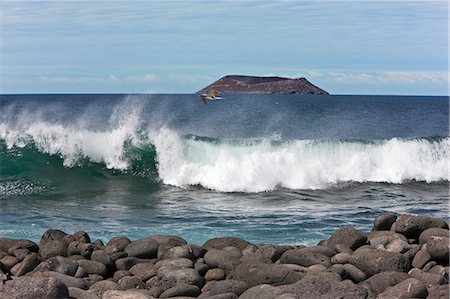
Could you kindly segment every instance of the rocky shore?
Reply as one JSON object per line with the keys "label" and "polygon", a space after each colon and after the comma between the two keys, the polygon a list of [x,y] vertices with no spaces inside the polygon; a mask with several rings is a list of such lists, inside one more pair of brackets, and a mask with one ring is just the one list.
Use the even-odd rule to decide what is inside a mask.
{"label": "rocky shore", "polygon": [[285,246],[265,244],[253,244],[235,237],[214,238],[201,245],[188,244],[184,239],[176,236],[156,235],[136,240],[130,240],[124,236],[115,237],[105,244],[99,240],[92,241],[86,232],[80,231],[70,234],[54,229],[46,231],[38,244],[28,240],[0,238],[0,298],[77,298],[81,299],[150,298],[203,298],[226,299],[351,298],[449,298],[449,227],[447,221],[431,217],[385,213],[374,219],[372,232],[363,232],[350,227],[339,228],[328,240],[323,240],[316,246]]}

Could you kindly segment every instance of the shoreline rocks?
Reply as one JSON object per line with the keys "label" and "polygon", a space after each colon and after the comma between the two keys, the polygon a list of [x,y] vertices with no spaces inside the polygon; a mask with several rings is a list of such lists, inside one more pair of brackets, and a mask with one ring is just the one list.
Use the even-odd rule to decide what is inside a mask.
{"label": "shoreline rocks", "polygon": [[319,298],[449,298],[449,228],[446,221],[431,217],[385,213],[374,219],[373,231],[365,232],[349,227],[340,228],[326,240],[315,246],[291,245],[254,244],[236,237],[213,238],[202,245],[190,244],[179,236],[157,235],[135,240],[131,240],[124,236],[113,237],[105,246],[99,239],[92,241],[86,232],[81,231],[69,234],[57,229],[46,230],[38,244],[31,241],[0,238],[0,299],[23,298],[89,298],[93,299],[112,298],[242,298],[246,299]]}

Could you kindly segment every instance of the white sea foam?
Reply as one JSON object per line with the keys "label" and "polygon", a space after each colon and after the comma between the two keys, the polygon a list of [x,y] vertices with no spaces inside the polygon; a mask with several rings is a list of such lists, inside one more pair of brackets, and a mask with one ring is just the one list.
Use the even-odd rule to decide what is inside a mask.
{"label": "white sea foam", "polygon": [[449,165],[450,139],[446,138],[439,141],[430,141],[423,139],[404,140],[395,138],[390,140],[369,143],[344,141],[336,142],[299,140],[282,143],[274,143],[269,139],[251,143],[222,142],[218,143],[192,139],[184,139],[174,132],[167,129],[162,129],[149,135],[156,148],[159,174],[164,183],[176,186],[198,185],[223,192],[258,192],[271,190],[281,187],[293,189],[321,189],[343,181],[401,183],[412,180],[431,182],[449,179]]}

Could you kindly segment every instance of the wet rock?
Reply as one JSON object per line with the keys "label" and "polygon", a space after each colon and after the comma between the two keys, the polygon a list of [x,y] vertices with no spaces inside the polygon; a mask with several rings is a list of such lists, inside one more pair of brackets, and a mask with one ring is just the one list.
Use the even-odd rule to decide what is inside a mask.
{"label": "wet rock", "polygon": [[67,287],[59,280],[53,277],[37,276],[23,276],[16,279],[8,281],[4,284],[3,288],[0,294],[2,298],[22,298],[45,299],[55,299],[68,298],[69,295]]}
{"label": "wet rock", "polygon": [[395,271],[406,272],[411,268],[409,260],[399,253],[389,252],[368,248],[360,248],[351,255],[349,262],[356,267],[361,270],[369,277],[373,275],[381,272],[390,271]]}
{"label": "wet rock", "polygon": [[389,287],[396,285],[401,282],[409,278],[409,277],[406,273],[394,271],[385,271],[387,272],[382,272],[374,275],[362,282],[361,285],[368,289],[376,295],[381,293]]}
{"label": "wet rock", "polygon": [[139,263],[130,268],[129,272],[130,272],[135,276],[142,280],[142,281],[146,281],[152,277],[156,275],[156,266],[150,263]]}
{"label": "wet rock", "polygon": [[329,257],[325,255],[308,251],[307,249],[302,248],[300,249],[290,249],[283,253],[279,260],[280,263],[287,264],[295,264],[307,267],[317,264],[321,264],[327,267],[331,267],[331,262]]}
{"label": "wet rock", "polygon": [[439,228],[448,229],[448,225],[444,220],[437,218],[425,216],[407,215],[401,215],[393,225],[391,229],[398,233],[402,234],[406,237],[412,239],[419,239],[420,234],[427,229],[432,228]]}
{"label": "wet rock", "polygon": [[192,297],[197,297],[201,292],[200,288],[198,286],[181,284],[182,285],[176,285],[163,292],[159,297],[160,298],[167,298],[183,296]]}
{"label": "wet rock", "polygon": [[351,227],[343,227],[345,228],[340,228],[329,238],[326,245],[334,250],[336,245],[343,245],[353,250],[357,249],[361,246],[366,244],[367,240],[366,234],[362,232]]}
{"label": "wet rock", "polygon": [[34,272],[42,271],[40,272],[49,271],[53,271],[72,276],[74,276],[76,272],[78,267],[78,263],[77,262],[65,257],[57,256],[58,257],[53,257],[42,262],[34,269]]}
{"label": "wet rock", "polygon": [[145,258],[147,259],[156,258],[159,245],[158,243],[150,238],[142,238],[144,239],[140,239],[133,241],[127,245],[124,251],[131,257]]}
{"label": "wet rock", "polygon": [[104,246],[103,250],[110,255],[111,255],[117,252],[122,252],[131,242],[127,237],[123,236],[118,236],[113,238]]}
{"label": "wet rock", "polygon": [[304,275],[303,273],[299,273],[295,271],[291,268],[280,264],[258,264],[242,263],[236,267],[234,271],[231,272],[231,277],[234,279],[245,282],[250,287],[262,284],[269,284],[275,286],[294,282],[300,280]]}
{"label": "wet rock", "polygon": [[397,216],[395,213],[387,212],[386,213],[382,213],[381,215],[374,219],[373,228],[374,231],[386,230],[389,231],[393,223],[397,220]]}
{"label": "wet rock", "polygon": [[124,276],[126,277],[122,277],[118,282],[119,285],[121,289],[125,290],[132,289],[145,289],[146,285],[145,284],[142,280],[135,276]]}
{"label": "wet rock", "polygon": [[13,272],[12,270],[11,273],[15,276],[21,276],[33,270],[38,266],[40,262],[37,253],[32,253],[28,255],[27,255],[23,260],[18,266],[16,270]]}
{"label": "wet rock", "polygon": [[233,247],[237,248],[242,251],[243,250],[247,247],[250,243],[242,239],[235,237],[223,237],[219,238],[214,238],[207,241],[203,246],[206,250],[216,249],[220,250],[226,247]]}
{"label": "wet rock", "polygon": [[239,296],[240,295],[249,287],[245,282],[237,280],[231,279],[226,279],[228,280],[215,281],[211,281],[209,282],[203,287],[202,292],[207,292],[212,295],[215,295],[223,293],[233,293]]}
{"label": "wet rock", "polygon": [[405,298],[426,298],[428,294],[427,290],[424,284],[420,281],[414,278],[409,278],[390,288],[381,293],[377,297],[377,299]]}
{"label": "wet rock", "polygon": [[282,294],[283,292],[279,289],[270,285],[265,284],[256,286],[250,288],[240,295],[239,299],[273,299],[277,296]]}
{"label": "wet rock", "polygon": [[97,274],[102,276],[106,276],[108,272],[106,266],[102,263],[96,261],[88,260],[79,260],[78,263],[79,266],[83,267],[88,274]]}

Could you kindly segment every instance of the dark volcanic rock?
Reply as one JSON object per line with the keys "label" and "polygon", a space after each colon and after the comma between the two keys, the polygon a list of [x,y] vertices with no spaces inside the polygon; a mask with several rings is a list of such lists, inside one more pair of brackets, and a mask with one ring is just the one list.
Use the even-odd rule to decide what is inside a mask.
{"label": "dark volcanic rock", "polygon": [[235,268],[231,273],[231,277],[234,279],[245,282],[251,287],[262,284],[269,284],[275,286],[292,283],[299,280],[303,278],[304,274],[296,272],[291,268],[287,266],[279,264],[258,264],[242,263]]}
{"label": "dark volcanic rock", "polygon": [[429,228],[439,228],[448,229],[448,225],[444,220],[437,218],[424,216],[408,215],[401,215],[393,225],[391,229],[398,233],[400,233],[410,239],[419,239],[420,234],[424,231]]}
{"label": "dark volcanic rock", "polygon": [[145,289],[145,283],[139,278],[135,276],[126,276],[119,279],[118,283],[121,289],[125,290],[130,289]]}
{"label": "dark volcanic rock", "polygon": [[279,262],[285,264],[295,264],[303,266],[308,267],[312,265],[321,264],[327,267],[331,267],[331,262],[329,257],[325,255],[308,251],[306,248],[302,248],[298,249],[292,249],[288,250],[280,257]]}
{"label": "dark volcanic rock", "polygon": [[159,297],[160,298],[167,298],[184,296],[189,297],[197,297],[201,292],[200,288],[196,286],[192,285],[188,285],[182,284],[181,285],[177,285],[163,292]]}
{"label": "dark volcanic rock", "polygon": [[245,282],[237,280],[231,279],[226,279],[228,280],[217,281],[213,281],[209,282],[203,287],[202,292],[207,292],[212,295],[214,295],[224,293],[230,293],[230,292],[235,294],[238,295],[242,294],[248,287],[248,286]]}
{"label": "dark volcanic rock", "polygon": [[390,230],[391,227],[393,223],[397,220],[397,216],[395,213],[387,212],[386,213],[382,213],[381,215],[374,219],[374,223],[373,228],[374,231],[386,230]]}
{"label": "dark volcanic rock", "polygon": [[146,281],[152,277],[156,275],[156,266],[150,263],[139,263],[130,268],[129,271],[130,272],[137,277],[143,281]]}
{"label": "dark volcanic rock", "polygon": [[409,270],[411,266],[409,260],[399,253],[390,252],[368,248],[360,248],[353,253],[350,258],[350,263],[355,266],[362,271],[369,277],[373,275],[381,272],[390,271],[396,271],[405,272]]}
{"label": "dark volcanic rock", "polygon": [[260,285],[250,288],[243,293],[241,294],[240,299],[272,299],[279,295],[283,293],[283,291],[278,288],[271,286],[272,285],[262,284],[264,285]]}
{"label": "dark volcanic rock", "polygon": [[95,283],[89,288],[89,292],[93,294],[94,294],[100,298],[102,298],[103,294],[108,290],[119,290],[120,288],[120,286],[116,282],[109,280],[103,280]]}
{"label": "dark volcanic rock", "polygon": [[[39,245],[39,247],[40,247],[50,241],[61,241],[65,238],[67,234],[61,230],[55,229],[50,229],[46,231],[41,238]],[[69,242],[65,242],[67,247]]]}
{"label": "dark volcanic rock", "polygon": [[74,276],[76,272],[78,267],[78,263],[75,261],[64,257],[58,256],[46,260],[40,263],[34,270],[34,272],[42,271],[54,271],[72,276]]}
{"label": "dark volcanic rock", "polygon": [[127,237],[123,236],[119,236],[112,238],[105,246],[103,250],[104,250],[109,254],[111,255],[117,252],[125,251],[124,250],[128,244],[132,243],[131,242]]}
{"label": "dark volcanic rock", "polygon": [[46,260],[52,257],[61,256],[67,256],[67,244],[59,240],[48,240],[39,247],[39,253],[41,260]]}
{"label": "dark volcanic rock", "polygon": [[433,259],[442,262],[446,265],[448,265],[449,261],[450,243],[450,239],[447,237],[431,237],[427,244],[427,250],[432,258]]}
{"label": "dark volcanic rock", "polygon": [[133,241],[127,245],[123,252],[125,252],[131,257],[145,258],[152,259],[150,258],[155,258],[157,255],[159,244],[150,238],[142,238],[144,239],[140,239]]}
{"label": "dark volcanic rock", "polygon": [[234,93],[286,93],[309,94],[328,94],[327,92],[312,84],[306,78],[298,78],[294,79],[279,77],[261,77],[253,76],[229,75],[221,78],[208,86],[197,92],[200,94],[205,93],[211,90],[218,90],[219,92]]}
{"label": "dark volcanic rock", "polygon": [[15,272],[11,271],[13,275],[18,276],[22,276],[36,268],[38,266],[40,262],[37,254],[36,253],[32,253],[28,255],[27,255],[19,265],[19,266]]}
{"label": "dark volcanic rock", "polygon": [[428,293],[425,285],[420,281],[414,278],[409,278],[390,288],[379,294],[377,298],[381,299],[402,298],[423,298],[427,297]]}
{"label": "dark volcanic rock", "polygon": [[343,245],[353,250],[357,249],[361,246],[366,244],[367,240],[366,234],[362,232],[351,227],[343,227],[345,228],[340,228],[329,238],[326,245],[334,250],[336,245]]}
{"label": "dark volcanic rock", "polygon": [[20,239],[0,238],[0,252],[2,251],[7,252],[10,248],[14,248],[17,249],[22,248],[27,249],[33,252],[37,252],[38,248],[37,244],[33,242],[28,240]]}
{"label": "dark volcanic rock", "polygon": [[235,237],[223,237],[219,238],[214,238],[207,241],[203,246],[206,250],[216,249],[220,250],[226,247],[233,247],[237,248],[242,251],[243,250],[247,247],[250,243],[242,239]]}
{"label": "dark volcanic rock", "polygon": [[106,267],[103,263],[95,261],[89,260],[78,260],[78,265],[84,268],[87,273],[90,274],[97,274],[103,276],[105,276],[108,272]]}
{"label": "dark volcanic rock", "polygon": [[429,228],[422,232],[419,237],[419,243],[422,244],[426,243],[434,237],[450,237],[450,231],[446,229],[440,228]]}
{"label": "dark volcanic rock", "polygon": [[391,271],[385,271],[387,272],[382,272],[374,275],[359,284],[370,290],[377,295],[385,290],[389,287],[393,286],[409,278],[408,274],[403,272]]}
{"label": "dark volcanic rock", "polygon": [[57,272],[51,271],[45,271],[47,272],[42,272],[45,276],[52,277],[53,277],[59,280],[64,283],[67,287],[75,287],[81,289],[87,290],[89,286],[88,285],[87,283],[82,280],[83,279],[73,277],[68,275]]}
{"label": "dark volcanic rock", "polygon": [[171,247],[185,245],[188,243],[185,240],[180,237],[172,235],[153,235],[149,237],[149,238],[154,241],[161,245],[168,245],[166,246]]}
{"label": "dark volcanic rock", "polygon": [[13,280],[7,281],[0,293],[0,298],[22,298],[45,299],[57,299],[68,298],[69,295],[67,287],[59,280],[53,277],[37,276],[27,277],[29,276],[24,276]]}

